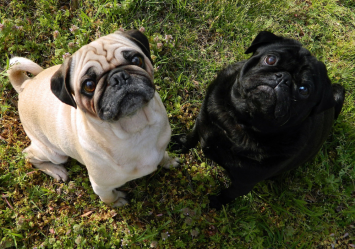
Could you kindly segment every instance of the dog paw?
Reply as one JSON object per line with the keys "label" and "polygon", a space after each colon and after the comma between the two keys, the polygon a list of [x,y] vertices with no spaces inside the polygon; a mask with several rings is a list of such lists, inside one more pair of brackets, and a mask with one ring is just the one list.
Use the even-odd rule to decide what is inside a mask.
{"label": "dog paw", "polygon": [[45,163],[40,163],[42,164],[35,165],[35,167],[47,174],[53,177],[55,180],[64,182],[68,180],[68,173],[64,166],[63,166],[59,164]]}
{"label": "dog paw", "polygon": [[218,210],[222,209],[223,204],[220,201],[218,197],[219,196],[211,195],[208,197],[210,202],[209,205],[210,208],[216,208],[214,209]]}
{"label": "dog paw", "polygon": [[169,169],[177,167],[180,165],[181,161],[179,158],[169,158],[169,160],[167,160],[167,162],[163,165],[162,166],[167,169]]}
{"label": "dog paw", "polygon": [[111,204],[112,207],[120,207],[128,204],[128,201],[124,198],[126,197],[126,193],[121,191],[114,190],[115,194],[117,195],[118,199]]}
{"label": "dog paw", "polygon": [[168,169],[173,168],[179,166],[180,162],[181,161],[177,158],[173,158],[168,155],[167,151],[165,151],[163,158],[160,163],[159,165],[163,167]]}
{"label": "dog paw", "polygon": [[112,207],[120,207],[126,205],[128,205],[128,201],[124,198],[120,198],[122,197],[118,198],[113,204],[112,202]]}

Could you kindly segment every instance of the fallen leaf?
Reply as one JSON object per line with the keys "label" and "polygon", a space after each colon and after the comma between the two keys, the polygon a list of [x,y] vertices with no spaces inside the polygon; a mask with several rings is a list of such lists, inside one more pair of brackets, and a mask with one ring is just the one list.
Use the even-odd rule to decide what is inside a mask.
{"label": "fallen leaf", "polygon": [[92,211],[90,211],[82,215],[81,216],[81,217],[85,217],[91,214],[92,213],[94,212]]}

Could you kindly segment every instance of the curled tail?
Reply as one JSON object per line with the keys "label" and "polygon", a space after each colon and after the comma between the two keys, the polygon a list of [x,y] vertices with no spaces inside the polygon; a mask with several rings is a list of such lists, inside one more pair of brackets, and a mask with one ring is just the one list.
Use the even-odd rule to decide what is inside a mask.
{"label": "curled tail", "polygon": [[23,90],[22,86],[23,82],[30,78],[26,75],[26,72],[32,73],[30,74],[36,75],[40,73],[40,72],[44,69],[34,62],[28,59],[20,57],[15,57],[10,60],[10,68],[7,72],[11,83],[17,92],[19,93]]}

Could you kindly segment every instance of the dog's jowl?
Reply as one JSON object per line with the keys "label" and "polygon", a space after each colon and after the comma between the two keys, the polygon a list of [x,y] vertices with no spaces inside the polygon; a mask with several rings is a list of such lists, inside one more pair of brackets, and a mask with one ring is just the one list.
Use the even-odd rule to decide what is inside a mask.
{"label": "dog's jowl", "polygon": [[178,135],[174,137],[175,148],[185,152],[200,142],[203,151],[206,156],[225,168],[230,177],[232,182],[230,187],[221,191],[218,196],[210,196],[210,206],[218,208],[240,196],[248,193],[259,182],[301,165],[313,158],[317,153],[330,132],[334,121],[340,113],[344,99],[344,90],[342,86],[330,83],[325,65],[314,57],[298,41],[277,36],[269,32],[264,31],[259,33],[246,52],[253,55],[247,60],[238,62],[221,71],[216,78],[209,86],[202,106],[193,130],[188,135]]}
{"label": "dog's jowl", "polygon": [[[70,156],[86,166],[94,192],[106,203],[110,203],[114,206],[121,206],[127,203],[124,193],[115,189],[131,180],[148,174],[157,169],[158,164],[164,167],[177,166],[177,161],[169,157],[165,150],[170,139],[171,131],[165,108],[155,89],[153,78],[153,69],[148,40],[145,35],[135,30],[118,32],[100,38],[81,48],[61,64],[44,70],[39,65],[25,58],[14,58],[9,62],[13,65],[8,72],[11,83],[19,94],[19,115],[26,133],[31,141],[31,145],[24,151],[27,159],[37,168],[58,180],[67,180],[68,174],[63,165]],[[35,77],[29,79],[24,72],[31,72]]]}

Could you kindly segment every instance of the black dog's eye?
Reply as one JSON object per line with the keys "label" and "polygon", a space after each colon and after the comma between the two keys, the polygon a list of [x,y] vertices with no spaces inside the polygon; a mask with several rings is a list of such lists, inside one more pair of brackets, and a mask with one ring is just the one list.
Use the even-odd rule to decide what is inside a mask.
{"label": "black dog's eye", "polygon": [[91,94],[95,91],[96,87],[96,83],[92,80],[88,79],[90,80],[86,80],[83,85],[83,89],[86,93]]}
{"label": "black dog's eye", "polygon": [[309,88],[306,86],[301,86],[298,88],[298,92],[302,95],[305,96],[309,95]]}
{"label": "black dog's eye", "polygon": [[277,60],[276,56],[272,55],[267,55],[269,56],[266,56],[264,60],[267,65],[274,65],[277,61]]}
{"label": "black dog's eye", "polygon": [[140,56],[135,56],[131,59],[131,63],[134,65],[141,67],[143,67],[144,63],[143,58]]}

